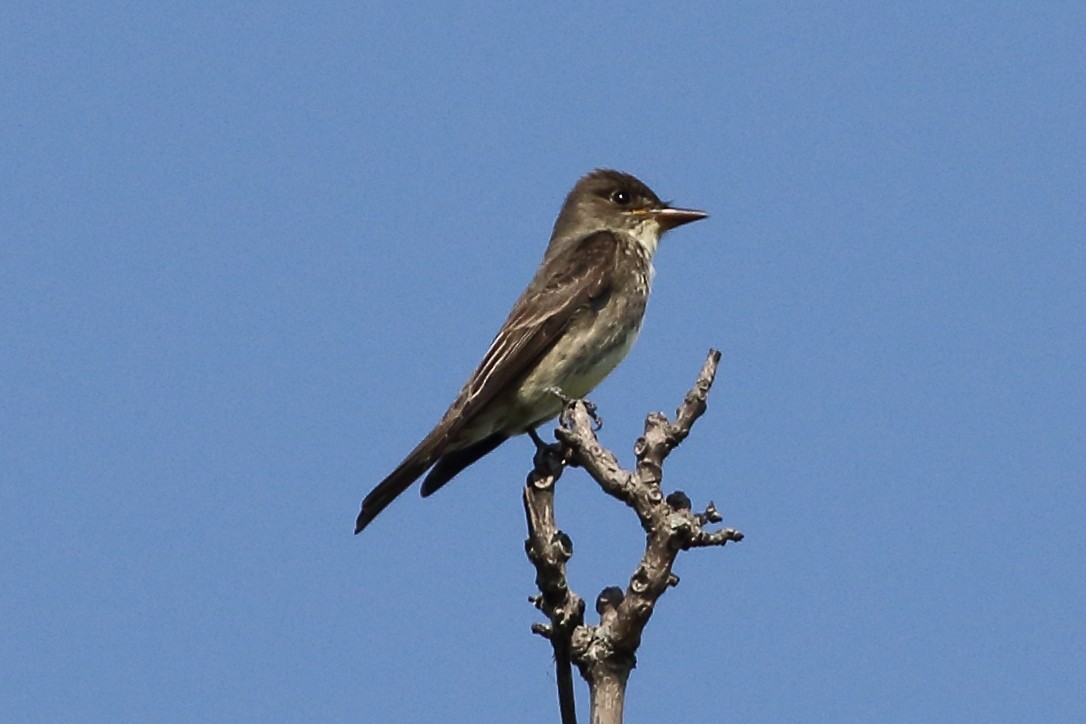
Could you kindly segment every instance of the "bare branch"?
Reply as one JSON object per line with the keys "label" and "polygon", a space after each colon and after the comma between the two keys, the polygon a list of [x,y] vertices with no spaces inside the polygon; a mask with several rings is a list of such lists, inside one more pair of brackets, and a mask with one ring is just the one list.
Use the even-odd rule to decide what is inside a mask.
{"label": "bare branch", "polygon": [[[710,532],[703,527],[723,520],[712,501],[702,513],[693,513],[690,498],[679,490],[665,496],[661,488],[664,460],[689,434],[694,423],[703,414],[720,359],[719,351],[711,350],[695,382],[676,411],[674,423],[660,412],[647,415],[643,435],[635,444],[636,470],[624,470],[613,453],[602,447],[596,436],[600,424],[592,404],[579,400],[568,401],[555,434],[559,445],[544,445],[535,437],[538,450],[525,492],[525,507],[529,525],[528,555],[535,566],[540,594],[531,600],[549,617],[550,625],[535,624],[532,631],[549,639],[555,651],[564,723],[568,721],[566,703],[572,712],[572,684],[566,701],[561,673],[564,661],[575,663],[590,686],[593,724],[621,722],[625,688],[644,629],[660,596],[680,580],[671,570],[679,551],[741,541],[744,535],[731,527]],[[557,529],[554,517],[553,486],[566,464],[583,467],[605,492],[633,508],[646,534],[645,551],[625,590],[609,586],[597,597],[598,626],[584,625],[584,600],[568,588],[564,565],[572,554],[572,541]]]}
{"label": "bare branch", "polygon": [[536,568],[536,583],[541,593],[529,599],[550,619],[550,625],[534,624],[531,631],[550,640],[554,651],[561,718],[562,724],[576,724],[576,718],[570,645],[573,630],[584,623],[584,601],[567,586],[565,563],[572,555],[572,541],[556,527],[554,511],[554,487],[566,463],[566,454],[558,445],[544,445],[534,436],[537,445],[533,471],[529,474],[523,497],[529,535],[525,543],[526,553]]}

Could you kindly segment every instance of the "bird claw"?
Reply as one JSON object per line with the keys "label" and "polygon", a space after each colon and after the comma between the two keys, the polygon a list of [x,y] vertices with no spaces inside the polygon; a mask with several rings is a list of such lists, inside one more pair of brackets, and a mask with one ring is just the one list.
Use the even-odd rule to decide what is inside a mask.
{"label": "bird claw", "polygon": [[584,397],[579,400],[572,398],[567,395],[557,386],[550,386],[546,391],[555,396],[567,407],[578,401],[584,404],[586,411],[593,422],[593,431],[597,432],[602,429],[603,425],[602,417],[598,413],[598,408],[594,403]]}
{"label": "bird claw", "polygon": [[586,411],[593,422],[593,432],[597,432],[601,430],[603,426],[603,422],[602,418],[598,413],[597,405],[586,399],[581,401],[585,404]]}

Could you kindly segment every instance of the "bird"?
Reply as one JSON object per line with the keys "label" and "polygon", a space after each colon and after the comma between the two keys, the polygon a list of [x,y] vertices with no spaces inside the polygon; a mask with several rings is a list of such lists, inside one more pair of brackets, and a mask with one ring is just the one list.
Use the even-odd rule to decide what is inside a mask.
{"label": "bird", "polygon": [[439,422],[387,477],[364,498],[354,529],[357,534],[424,473],[421,496],[429,497],[460,472],[514,436],[527,433],[538,442],[535,428],[560,414],[564,398],[581,399],[590,392],[626,357],[640,330],[654,273],[652,262],[662,234],[674,228],[709,216],[705,211],[676,207],[664,202],[643,182],[624,172],[599,167],[579,179],[565,199],[538,270],[512,308],[480,362]]}

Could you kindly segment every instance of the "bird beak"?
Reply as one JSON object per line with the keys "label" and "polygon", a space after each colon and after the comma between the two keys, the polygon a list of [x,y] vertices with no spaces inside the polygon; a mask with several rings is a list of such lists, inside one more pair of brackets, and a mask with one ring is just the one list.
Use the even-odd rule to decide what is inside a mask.
{"label": "bird beak", "polygon": [[666,207],[655,209],[651,212],[663,230],[669,230],[684,224],[702,219],[709,215],[705,212],[700,210]]}

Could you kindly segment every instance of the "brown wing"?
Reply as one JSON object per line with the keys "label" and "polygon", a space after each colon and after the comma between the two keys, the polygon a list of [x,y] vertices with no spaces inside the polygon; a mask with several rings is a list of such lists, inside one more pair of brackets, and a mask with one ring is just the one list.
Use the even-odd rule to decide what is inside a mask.
{"label": "brown wing", "polygon": [[[449,442],[456,433],[475,420],[503,389],[529,373],[556,342],[576,314],[610,292],[618,253],[618,241],[611,233],[601,231],[584,238],[564,252],[547,259],[508,316],[481,362],[441,421],[392,472],[366,496],[356,522],[356,534],[430,467],[443,459]],[[463,467],[498,445],[507,435],[496,434],[485,440],[461,441],[466,460],[452,462],[451,469],[423,493],[431,493]]]}
{"label": "brown wing", "polygon": [[514,306],[480,363],[450,410],[457,420],[448,431],[449,435],[466,425],[504,389],[529,373],[555,344],[576,314],[611,292],[618,252],[618,241],[612,233],[601,230],[581,240],[567,251],[547,261]]}

